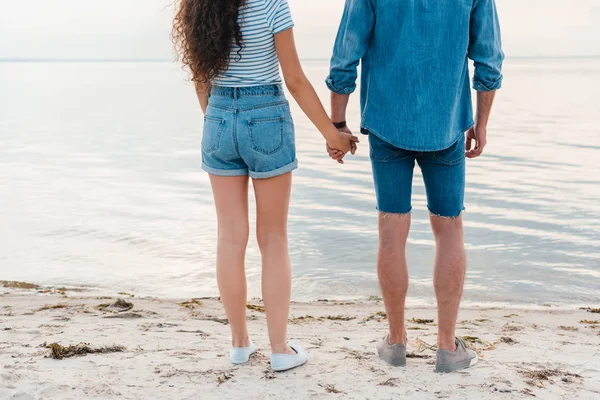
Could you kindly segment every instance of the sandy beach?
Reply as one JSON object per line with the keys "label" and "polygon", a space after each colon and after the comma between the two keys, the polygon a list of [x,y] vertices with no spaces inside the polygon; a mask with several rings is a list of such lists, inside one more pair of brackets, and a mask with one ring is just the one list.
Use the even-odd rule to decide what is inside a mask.
{"label": "sandy beach", "polygon": [[600,315],[597,309],[560,309],[556,307],[524,308],[467,308],[461,312],[458,332],[479,352],[481,359],[476,368],[459,373],[441,375],[433,372],[436,336],[435,308],[411,308],[407,311],[410,359],[407,368],[392,368],[380,361],[374,351],[374,344],[387,332],[383,303],[377,298],[339,302],[328,300],[292,304],[290,338],[306,347],[311,358],[307,365],[287,373],[271,373],[269,366],[269,353],[264,310],[259,299],[253,299],[248,306],[249,331],[259,350],[247,365],[233,367],[228,360],[229,329],[219,299],[204,298],[175,300],[137,297],[133,294],[117,293],[112,296],[95,296],[81,289],[57,288],[2,282],[0,301],[0,399],[80,399],[84,398],[121,399],[305,399],[309,398],[372,399],[408,398],[413,399],[512,399],[537,397],[543,399],[600,399]]}

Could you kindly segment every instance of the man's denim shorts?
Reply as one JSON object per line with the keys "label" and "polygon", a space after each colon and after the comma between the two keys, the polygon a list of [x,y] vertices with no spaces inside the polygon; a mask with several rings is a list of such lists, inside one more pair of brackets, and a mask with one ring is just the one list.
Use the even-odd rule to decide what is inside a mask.
{"label": "man's denim shorts", "polygon": [[412,208],[411,201],[414,164],[416,160],[421,168],[426,191],[429,211],[433,215],[444,217],[458,217],[464,209],[465,175],[465,157],[464,136],[458,139],[455,143],[445,150],[430,152],[424,152],[410,151],[398,148],[370,133],[369,138],[372,165],[379,211],[386,213],[406,214],[410,212]]}
{"label": "man's denim shorts", "polygon": [[263,179],[285,174],[297,168],[294,126],[288,102],[280,85],[235,88],[225,87],[212,87],[207,112],[205,117],[202,144],[202,168],[209,173],[218,176],[241,176],[248,175],[253,178]]}

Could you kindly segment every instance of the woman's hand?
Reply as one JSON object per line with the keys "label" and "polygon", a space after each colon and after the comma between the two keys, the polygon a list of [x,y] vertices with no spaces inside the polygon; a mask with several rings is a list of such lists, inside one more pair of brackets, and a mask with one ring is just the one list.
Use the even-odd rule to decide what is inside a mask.
{"label": "woman's hand", "polygon": [[[334,148],[328,141],[326,148],[328,153],[331,158],[341,164],[345,164],[344,163],[343,159],[347,152],[342,152],[344,151]],[[352,138],[351,147],[350,151],[353,156],[356,153],[357,145],[360,141],[357,137],[353,136],[351,130],[347,126],[338,130],[342,136],[348,136]]]}
{"label": "woman's hand", "polygon": [[351,134],[349,130],[346,132],[339,130],[336,135],[333,135],[331,139],[327,141],[327,148],[330,155],[334,159],[343,165],[343,157],[349,152],[354,155],[357,149],[357,143],[359,143],[359,139],[355,136]]}

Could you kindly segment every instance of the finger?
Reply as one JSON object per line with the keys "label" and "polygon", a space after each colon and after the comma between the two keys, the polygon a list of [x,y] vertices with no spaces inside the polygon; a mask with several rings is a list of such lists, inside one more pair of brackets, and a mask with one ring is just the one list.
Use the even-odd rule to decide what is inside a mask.
{"label": "finger", "polygon": [[354,155],[355,155],[356,151],[357,151],[357,147],[355,143],[353,143],[351,149],[351,154]]}
{"label": "finger", "polygon": [[350,140],[353,142],[360,143],[360,142],[359,138],[353,135],[351,137],[350,135]]}
{"label": "finger", "polygon": [[469,152],[471,150],[472,146],[472,140],[469,136],[466,141],[466,143],[465,147],[467,152]]}
{"label": "finger", "polygon": [[467,155],[468,158],[475,158],[479,157],[482,153],[483,149],[478,147],[476,147],[476,148],[470,151]]}

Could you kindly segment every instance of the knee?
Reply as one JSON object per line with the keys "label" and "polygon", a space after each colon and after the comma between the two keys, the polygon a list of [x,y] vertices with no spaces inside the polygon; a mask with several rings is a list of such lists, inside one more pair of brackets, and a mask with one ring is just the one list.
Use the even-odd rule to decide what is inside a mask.
{"label": "knee", "polygon": [[458,239],[462,240],[463,234],[463,222],[461,214],[457,217],[446,217],[434,215],[432,214],[430,217],[431,224],[434,235],[438,241],[441,240],[454,240]]}
{"label": "knee", "polygon": [[221,244],[226,244],[238,248],[246,248],[248,242],[249,234],[249,228],[248,224],[244,224],[236,223],[232,221],[232,222],[220,224],[219,229],[218,239]]}
{"label": "knee", "polygon": [[263,251],[274,246],[287,246],[287,230],[283,229],[257,228],[257,241],[260,249]]}
{"label": "knee", "polygon": [[379,220],[379,244],[382,249],[393,250],[403,250],[405,249],[410,229],[411,219],[411,214],[402,214],[380,213]]}

